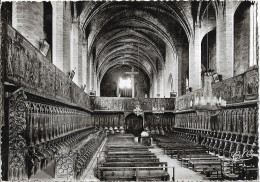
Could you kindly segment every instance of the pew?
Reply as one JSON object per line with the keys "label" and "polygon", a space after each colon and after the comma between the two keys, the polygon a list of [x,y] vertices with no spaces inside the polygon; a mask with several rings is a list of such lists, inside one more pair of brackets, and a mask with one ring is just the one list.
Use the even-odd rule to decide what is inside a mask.
{"label": "pew", "polygon": [[190,161],[194,161],[207,160],[213,160],[220,159],[216,156],[208,155],[210,156],[199,156],[187,157],[183,157],[179,160],[181,160],[181,166],[186,165],[188,166]]}
{"label": "pew", "polygon": [[110,145],[106,147],[105,154],[105,159],[99,164],[97,168],[98,172],[98,177],[100,180],[113,181],[118,181],[151,180],[164,181],[169,180],[169,175],[167,171],[168,169],[167,162],[160,162],[156,155],[148,150],[154,147],[147,146],[137,145],[131,145],[131,144],[127,146],[117,145]]}
{"label": "pew", "polygon": [[123,161],[125,162],[105,162],[101,164],[101,166],[108,167],[158,167],[162,166],[167,167],[167,162],[127,162]]}
{"label": "pew", "polygon": [[206,159],[208,160],[198,160],[190,161],[189,164],[191,167],[193,171],[201,171],[199,170],[203,171],[203,169],[209,166],[211,167],[215,166],[214,167],[221,169],[222,165],[222,161],[220,159],[216,159],[212,160]]}
{"label": "pew", "polygon": [[100,180],[111,181],[129,181],[148,180],[167,181],[169,180],[169,175],[167,169],[167,167],[98,167],[98,177]]}
{"label": "pew", "polygon": [[159,159],[157,158],[106,158],[106,161],[109,162],[159,162]]}

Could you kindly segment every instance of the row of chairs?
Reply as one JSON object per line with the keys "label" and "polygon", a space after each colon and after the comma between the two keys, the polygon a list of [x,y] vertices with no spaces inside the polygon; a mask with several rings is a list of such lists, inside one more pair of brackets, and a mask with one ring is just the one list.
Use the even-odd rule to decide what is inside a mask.
{"label": "row of chairs", "polygon": [[50,164],[54,159],[55,154],[63,147],[73,148],[73,147],[81,142],[90,135],[90,134],[95,132],[95,128],[86,128],[81,130],[80,130],[65,136],[57,138],[53,140],[33,146],[29,146],[28,157],[28,176],[30,177],[38,172],[42,170]]}
{"label": "row of chairs", "polygon": [[95,153],[102,142],[104,140],[105,136],[103,131],[99,131],[96,135],[97,135],[96,137],[91,139],[85,144],[75,153],[77,153],[76,162],[75,167],[76,165],[76,179],[78,179],[80,178],[87,167],[94,154]]}

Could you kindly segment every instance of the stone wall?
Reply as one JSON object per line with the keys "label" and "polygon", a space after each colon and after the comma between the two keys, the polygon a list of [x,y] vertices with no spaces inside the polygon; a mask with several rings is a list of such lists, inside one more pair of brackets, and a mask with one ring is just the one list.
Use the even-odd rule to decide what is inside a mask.
{"label": "stone wall", "polygon": [[235,15],[234,16],[234,76],[235,76],[244,72],[248,69],[249,65],[249,54],[250,34],[250,6],[251,6],[249,2],[247,3],[241,3],[241,4],[236,11]]}
{"label": "stone wall", "polygon": [[31,43],[39,50],[41,42],[44,37],[43,26],[43,14],[44,16],[43,9],[43,3],[41,2],[13,2],[12,7],[12,26],[16,29]]}
{"label": "stone wall", "polygon": [[[201,43],[201,59],[202,65],[203,65],[205,69],[210,68],[208,69],[216,70],[216,32],[217,31],[213,30],[212,31],[205,35]],[[208,56],[208,60],[207,58]]]}

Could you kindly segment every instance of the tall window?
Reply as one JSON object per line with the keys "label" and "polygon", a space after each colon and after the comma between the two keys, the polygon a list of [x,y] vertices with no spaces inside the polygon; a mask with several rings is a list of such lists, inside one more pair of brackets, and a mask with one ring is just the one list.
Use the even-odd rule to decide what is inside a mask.
{"label": "tall window", "polygon": [[46,57],[51,63],[52,61],[52,6],[50,2],[43,2],[44,8],[44,37],[45,41],[49,44],[49,47]]}
{"label": "tall window", "polygon": [[131,82],[131,78],[127,77],[129,78],[124,78],[120,77],[119,80],[118,84],[120,97],[131,97],[132,95],[132,89]]}

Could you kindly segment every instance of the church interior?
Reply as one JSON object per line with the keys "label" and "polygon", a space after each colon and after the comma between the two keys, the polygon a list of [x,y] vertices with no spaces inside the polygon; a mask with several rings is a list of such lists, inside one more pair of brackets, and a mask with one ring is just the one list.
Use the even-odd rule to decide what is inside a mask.
{"label": "church interior", "polygon": [[135,181],[207,181],[211,180],[258,181],[258,133],[258,91],[259,81],[258,70],[259,48],[259,10],[258,1],[37,1],[16,1],[4,2],[0,1],[1,12],[0,25],[0,70],[0,84],[1,150],[0,175],[1,181]]}

